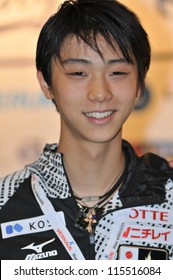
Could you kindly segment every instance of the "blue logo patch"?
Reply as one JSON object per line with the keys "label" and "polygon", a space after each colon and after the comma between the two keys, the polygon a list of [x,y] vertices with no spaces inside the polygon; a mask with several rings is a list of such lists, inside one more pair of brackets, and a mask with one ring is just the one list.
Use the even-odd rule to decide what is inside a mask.
{"label": "blue logo patch", "polygon": [[10,225],[9,224],[6,228],[6,233],[8,234],[12,234],[14,230],[15,231],[20,232],[24,229],[23,228],[20,224],[15,224],[14,226]]}

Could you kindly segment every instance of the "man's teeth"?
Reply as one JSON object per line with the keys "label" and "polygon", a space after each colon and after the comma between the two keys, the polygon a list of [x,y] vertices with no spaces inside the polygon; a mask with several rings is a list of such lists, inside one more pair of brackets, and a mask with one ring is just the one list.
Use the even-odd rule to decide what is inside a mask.
{"label": "man's teeth", "polygon": [[86,116],[90,118],[94,118],[99,119],[105,118],[113,114],[113,111],[108,111],[104,112],[93,112],[85,113]]}

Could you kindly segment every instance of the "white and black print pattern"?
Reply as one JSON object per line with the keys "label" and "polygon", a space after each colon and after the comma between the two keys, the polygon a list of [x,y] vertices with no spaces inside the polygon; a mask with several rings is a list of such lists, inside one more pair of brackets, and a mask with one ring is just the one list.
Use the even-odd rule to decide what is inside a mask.
{"label": "white and black print pattern", "polygon": [[[101,259],[102,255],[103,255],[108,242],[108,241],[112,227],[116,224],[116,220],[115,222],[112,212],[100,220],[96,231],[96,259]],[[159,209],[165,209],[172,210],[173,212],[173,182],[172,180],[168,180],[166,187],[166,198],[165,202],[161,205],[148,205],[144,207]],[[131,242],[127,240],[123,240],[123,243],[121,240],[119,245],[123,244],[124,245],[133,245],[147,247],[155,247],[161,249],[165,249],[169,251],[169,254],[172,259],[173,257],[173,244],[171,245],[164,245],[160,243],[156,242],[150,243],[142,241]],[[149,228],[156,227],[164,228],[169,230],[169,229],[173,230],[173,223],[171,224],[161,224],[149,223],[150,222],[144,224],[142,223],[137,223],[138,226],[145,226]],[[115,201],[117,200],[117,204],[119,201],[119,205],[121,205],[121,201],[120,203],[117,194],[116,197]],[[111,205],[109,205],[107,209],[110,210]],[[112,206],[115,205],[115,202],[113,203],[112,201]]]}
{"label": "white and black print pattern", "polygon": [[7,202],[10,197],[12,197],[15,192],[18,188],[24,181],[27,178],[33,173],[37,173],[37,175],[44,179],[48,187],[47,190],[43,184],[44,191],[50,196],[54,198],[58,197],[64,199],[70,196],[69,188],[62,162],[62,156],[60,153],[56,153],[51,150],[55,149],[55,145],[50,145],[48,149],[41,155],[37,161],[30,165],[26,166],[26,168],[11,174],[5,177],[0,179],[0,208]]}
{"label": "white and black print pattern", "polygon": [[29,177],[30,173],[29,170],[25,169],[11,174],[9,175],[4,178],[0,179],[0,208],[7,202],[9,198],[13,196],[14,193],[18,188],[21,184],[22,183],[23,183],[25,179]]}
{"label": "white and black print pattern", "polygon": [[62,159],[62,154],[53,152],[51,150],[47,150],[39,159],[39,160],[34,163],[34,164],[27,167],[32,173],[37,173],[37,175],[42,177],[46,183],[48,189],[46,189],[43,183],[43,187],[45,191],[50,197],[55,198],[59,197],[60,199],[64,199],[72,195],[70,194],[69,190],[69,186],[67,181],[67,177],[63,166]]}
{"label": "white and black print pattern", "polygon": [[122,203],[119,197],[119,196],[118,192],[116,192],[113,197],[109,200],[103,208],[103,214],[105,214],[109,212],[110,211],[118,209],[122,207]]}

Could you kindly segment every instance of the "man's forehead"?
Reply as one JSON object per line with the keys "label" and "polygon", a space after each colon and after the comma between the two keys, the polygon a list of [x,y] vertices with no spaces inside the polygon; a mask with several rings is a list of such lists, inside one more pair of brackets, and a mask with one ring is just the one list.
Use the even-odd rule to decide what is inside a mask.
{"label": "man's forehead", "polygon": [[69,57],[72,58],[80,57],[81,58],[86,56],[92,53],[97,53],[101,56],[103,60],[108,56],[110,56],[110,58],[124,59],[124,58],[121,51],[116,42],[115,42],[111,44],[107,42],[103,36],[99,35],[97,36],[96,41],[97,42],[92,41],[90,42],[91,44],[90,45],[86,43],[83,39],[79,38],[74,35],[71,35],[64,39],[64,41],[61,47],[60,54],[61,60],[68,59]]}

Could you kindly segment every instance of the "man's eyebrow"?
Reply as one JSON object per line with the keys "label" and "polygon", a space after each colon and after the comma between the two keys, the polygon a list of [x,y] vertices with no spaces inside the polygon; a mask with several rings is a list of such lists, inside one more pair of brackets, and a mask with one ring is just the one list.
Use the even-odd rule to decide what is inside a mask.
{"label": "man's eyebrow", "polygon": [[61,64],[65,65],[66,64],[76,63],[85,64],[92,64],[92,62],[86,59],[78,58],[68,58],[63,60],[62,59]]}
{"label": "man's eyebrow", "polygon": [[[61,61],[61,63],[62,65],[69,64],[77,63],[82,64],[93,64],[92,61],[88,60],[89,59],[79,58],[68,58]],[[126,64],[128,63],[126,59],[124,58],[114,58],[116,59],[112,59],[105,61],[107,60],[103,60],[105,65],[117,64],[126,63]]]}
{"label": "man's eyebrow", "polygon": [[106,60],[106,65],[117,64],[126,63],[127,64],[128,63],[126,59],[124,58],[119,58],[117,59],[111,59],[107,61]]}

